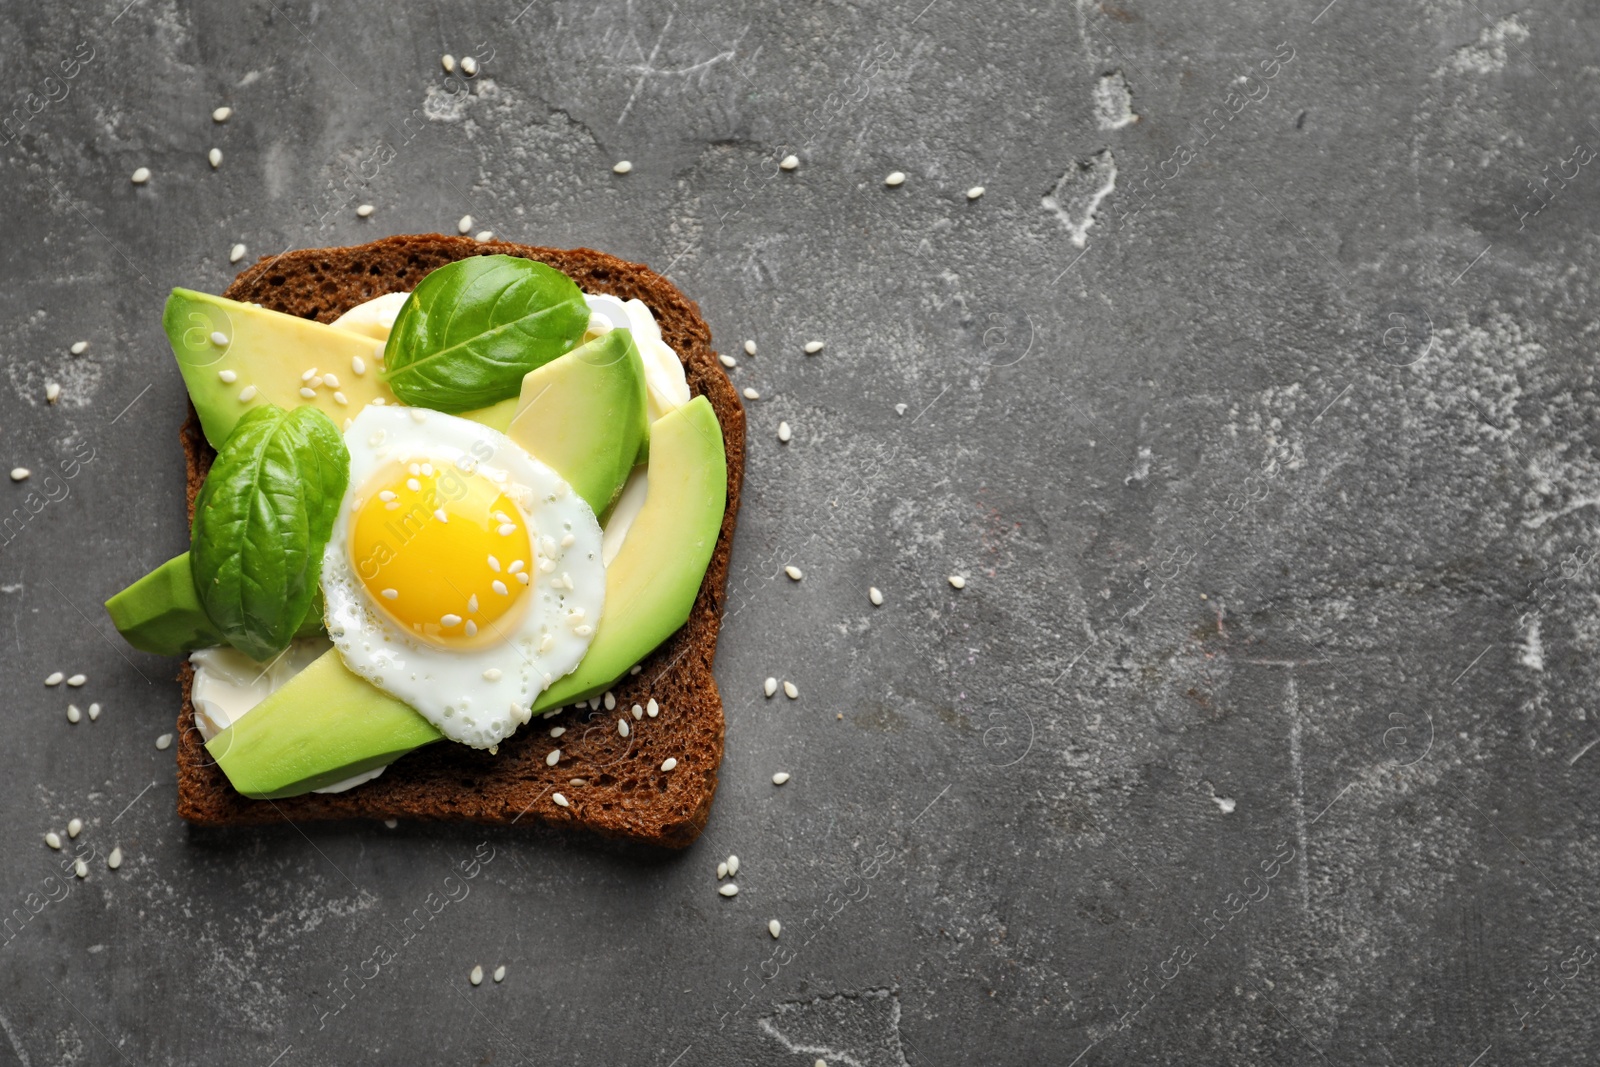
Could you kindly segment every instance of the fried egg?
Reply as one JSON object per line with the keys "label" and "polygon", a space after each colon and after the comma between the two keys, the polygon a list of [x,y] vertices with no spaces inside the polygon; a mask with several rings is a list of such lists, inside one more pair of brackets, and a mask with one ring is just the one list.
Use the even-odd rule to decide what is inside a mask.
{"label": "fried egg", "polygon": [[550,684],[575,668],[587,650],[605,602],[601,530],[592,511],[559,475],[498,432],[463,418],[423,409],[369,406],[355,417],[345,435],[351,475],[323,561],[321,575],[329,634],[347,668],[414,708],[449,738],[479,748],[492,748],[530,718],[532,703]]}

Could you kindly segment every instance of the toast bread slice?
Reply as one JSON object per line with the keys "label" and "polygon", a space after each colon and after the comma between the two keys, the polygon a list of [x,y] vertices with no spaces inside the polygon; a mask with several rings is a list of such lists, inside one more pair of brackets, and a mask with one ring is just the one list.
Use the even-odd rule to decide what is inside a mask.
{"label": "toast bread slice", "polygon": [[[718,361],[697,305],[648,267],[585,248],[565,250],[434,234],[391,237],[360,246],[303,250],[263,259],[239,274],[224,296],[323,322],[383,293],[412,289],[429,270],[473,255],[504,254],[540,260],[570,275],[584,291],[643,300],[655,314],[665,341],[681,356],[691,393],[708,397],[723,431],[728,473],[727,506],[715,549],[687,623],[614,687],[616,710],[572,706],[550,719],[534,719],[501,744],[496,755],[444,740],[405,755],[370,783],[336,794],[310,794],[277,800],[251,800],[236,792],[209,756],[194,722],[191,667],[185,662],[179,675],[184,695],[177,728],[178,814],[202,827],[314,820],[391,818],[470,821],[488,824],[548,824],[672,848],[685,847],[699,835],[709,815],[723,752],[723,704],[712,672],[744,467],[745,415],[737,392]],[[180,435],[187,464],[187,498],[191,519],[195,498],[214,458],[192,406]],[[660,717],[632,723],[630,707],[656,699]],[[615,721],[626,714],[634,728],[622,738]],[[562,754],[557,767],[546,766],[546,755],[558,746]],[[567,727],[559,741],[549,738],[550,726]],[[668,757],[678,760],[671,773],[659,769]],[[569,802],[564,808],[552,800],[558,791]]]}

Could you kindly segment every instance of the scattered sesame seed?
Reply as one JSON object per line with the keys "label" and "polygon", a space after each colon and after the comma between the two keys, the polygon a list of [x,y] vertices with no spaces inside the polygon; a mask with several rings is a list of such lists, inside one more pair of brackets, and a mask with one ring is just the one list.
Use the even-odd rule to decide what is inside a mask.
{"label": "scattered sesame seed", "polygon": [[952,575],[948,578],[949,584],[954,588],[959,590],[964,588],[966,584],[966,580],[964,576],[958,574]]}
{"label": "scattered sesame seed", "polygon": [[107,858],[107,868],[115,870],[121,866],[123,858],[122,852],[119,846],[115,846]]}
{"label": "scattered sesame seed", "polygon": [[88,867],[85,860],[80,858],[74,861],[74,872],[77,878],[84,879],[88,876]]}
{"label": "scattered sesame seed", "polygon": [[740,866],[739,858],[735,855],[730,854],[727,860],[727,865],[729,876],[736,876]]}
{"label": "scattered sesame seed", "polygon": [[617,720],[617,731],[619,735],[625,738],[629,736],[630,732],[630,726],[627,718]]}
{"label": "scattered sesame seed", "polygon": [[58,834],[53,830],[47,832],[44,836],[45,843],[52,849],[59,850],[62,846],[62,842]]}
{"label": "scattered sesame seed", "polygon": [[[31,472],[28,468],[22,467],[14,467],[10,473],[10,478],[15,482],[24,481],[30,477]],[[46,683],[50,685],[56,683]]]}
{"label": "scattered sesame seed", "polygon": [[497,532],[502,536],[508,536],[516,531],[516,527],[514,523],[502,523],[497,528]]}
{"label": "scattered sesame seed", "polygon": [[747,387],[743,389],[742,393],[745,398],[751,400],[756,400],[760,399],[760,393],[754,387]]}
{"label": "scattered sesame seed", "polygon": [[302,398],[309,399],[316,399],[316,391],[308,386],[304,386],[299,389],[299,393]]}
{"label": "scattered sesame seed", "polygon": [[458,222],[458,232],[464,235],[468,233],[472,228],[474,219],[469,213],[463,216]]}
{"label": "scattered sesame seed", "polygon": [[219,168],[222,162],[223,155],[220,149],[214,147],[209,150],[207,157],[211,167],[215,169]]}
{"label": "scattered sesame seed", "polygon": [[71,345],[70,352],[73,355],[81,355],[88,349],[88,341],[78,341]]}
{"label": "scattered sesame seed", "polygon": [[488,242],[494,238],[493,231],[487,230],[481,230],[475,236],[475,240],[480,243]]}
{"label": "scattered sesame seed", "polygon": [[556,766],[560,759],[561,755],[561,750],[557,748],[550,751],[546,756],[545,761],[547,765],[552,767]]}
{"label": "scattered sesame seed", "polygon": [[727,877],[728,870],[726,861],[720,861],[718,864],[716,869],[717,877],[719,881]]}
{"label": "scattered sesame seed", "polygon": [[476,59],[470,55],[460,60],[460,68],[464,76],[471,77],[477,73],[478,67]]}
{"label": "scattered sesame seed", "polygon": [[461,616],[451,613],[447,613],[441,616],[440,622],[443,627],[450,628],[461,624],[462,620]]}
{"label": "scattered sesame seed", "polygon": [[875,606],[880,606],[884,603],[884,598],[883,594],[879,588],[874,586],[869,588],[868,594],[870,602]]}
{"label": "scattered sesame seed", "polygon": [[87,682],[87,676],[81,673],[70,676],[66,680],[66,684],[70,687],[80,687]]}
{"label": "scattered sesame seed", "polygon": [[986,191],[984,186],[977,185],[967,189],[966,196],[969,201],[978,199],[982,197]]}
{"label": "scattered sesame seed", "polygon": [[215,109],[212,113],[212,117],[214,122],[219,124],[227,122],[233,113],[231,107],[223,106]]}
{"label": "scattered sesame seed", "polygon": [[644,708],[640,705],[636,703],[632,705],[630,710],[633,717],[636,721],[642,720],[644,713]]}
{"label": "scattered sesame seed", "polygon": [[357,206],[356,213],[359,218],[368,218],[375,212],[375,206],[369,203],[365,203]]}
{"label": "scattered sesame seed", "polygon": [[829,1067],[826,1061],[820,1058],[814,1062],[813,1067]]}
{"label": "scattered sesame seed", "polygon": [[792,700],[798,698],[799,693],[797,687],[791,681],[783,681],[782,686],[786,697]]}
{"label": "scattered sesame seed", "polygon": [[753,356],[757,354],[757,342],[751,338],[744,341],[743,347],[747,355]]}
{"label": "scattered sesame seed", "polygon": [[387,588],[382,591],[381,595],[386,599],[391,600],[397,599],[398,595],[398,590],[393,588]]}
{"label": "scattered sesame seed", "polygon": [[170,733],[166,733],[159,736],[156,740],[156,747],[160,750],[164,750],[170,747],[174,736]]}
{"label": "scattered sesame seed", "polygon": [[484,680],[492,682],[499,681],[502,676],[502,671],[497,668],[489,668],[484,671],[482,675]]}
{"label": "scattered sesame seed", "polygon": [[495,970],[492,977],[494,982],[499,983],[503,981],[507,972],[506,966],[500,965]]}
{"label": "scattered sesame seed", "polygon": [[791,580],[800,581],[803,577],[803,573],[799,568],[792,565],[789,565],[784,568],[785,573]]}
{"label": "scattered sesame seed", "polygon": [[552,795],[552,799],[555,804],[560,807],[565,808],[570,807],[566,797],[562,794],[558,792]]}
{"label": "scattered sesame seed", "polygon": [[333,398],[338,405],[347,406],[349,402],[345,393],[336,390],[333,395]]}
{"label": "scattered sesame seed", "polygon": [[678,762],[676,758],[672,757],[668,757],[661,765],[661,772],[670,772],[676,769]]}
{"label": "scattered sesame seed", "polygon": [[656,718],[660,712],[660,704],[653,698],[647,702],[646,710],[649,717]]}
{"label": "scattered sesame seed", "polygon": [[825,342],[818,340],[814,340],[806,343],[803,350],[806,355],[814,355],[822,351],[825,346]]}
{"label": "scattered sesame seed", "polygon": [[772,777],[772,783],[776,786],[781,786],[785,784],[790,780],[791,776],[788,772],[777,772]]}
{"label": "scattered sesame seed", "polygon": [[321,376],[323,384],[330,388],[337,389],[342,385],[336,375],[332,373],[326,373]]}
{"label": "scattered sesame seed", "polygon": [[[634,664],[629,671],[630,676],[637,675],[642,671],[642,664]],[[518,561],[518,563],[512,567],[515,571],[520,565],[522,561]]]}
{"label": "scattered sesame seed", "polygon": [[571,533],[567,533],[562,538],[560,542],[560,547],[565,548],[571,548],[575,543],[576,539],[575,535]]}
{"label": "scattered sesame seed", "polygon": [[385,827],[392,830],[398,827],[398,819],[394,818],[386,818],[383,823]]}
{"label": "scattered sesame seed", "polygon": [[632,163],[627,160],[623,160],[614,164],[613,168],[614,173],[621,175],[629,174],[633,168]]}
{"label": "scattered sesame seed", "polygon": [[50,674],[45,680],[44,684],[47,686],[55,686],[60,684],[65,679],[65,675],[61,672],[57,671]]}
{"label": "scattered sesame seed", "polygon": [[210,343],[218,347],[224,347],[228,345],[229,341],[228,336],[220,331],[213,331],[209,336]]}
{"label": "scattered sesame seed", "polygon": [[781,932],[781,925],[778,919],[773,919],[769,921],[767,928],[772,938],[779,939]]}
{"label": "scattered sesame seed", "polygon": [[47,402],[53,404],[57,402],[61,393],[61,386],[57,383],[51,382],[46,384],[46,396]]}
{"label": "scattered sesame seed", "polygon": [[303,382],[308,382],[317,375],[318,367],[312,366],[303,371],[299,379]]}
{"label": "scattered sesame seed", "polygon": [[885,177],[884,184],[889,187],[897,187],[903,184],[906,180],[906,176],[903,172],[895,171]]}
{"label": "scattered sesame seed", "polygon": [[783,158],[779,164],[780,168],[787,171],[791,171],[797,168],[800,161],[796,155],[790,154]]}
{"label": "scattered sesame seed", "polygon": [[549,735],[552,739],[562,737],[567,729],[563,726],[555,726],[550,729]]}
{"label": "scattered sesame seed", "polygon": [[740,890],[735,883],[728,883],[721,886],[718,890],[719,894],[726,898],[730,898],[736,896]]}
{"label": "scattered sesame seed", "polygon": [[447,74],[454,73],[456,66],[456,61],[452,54],[443,54],[440,59],[441,65],[443,69]]}
{"label": "scattered sesame seed", "polygon": [[69,723],[75,724],[79,722],[81,717],[81,710],[75,705],[69,704],[66,714],[66,717]]}
{"label": "scattered sesame seed", "polygon": [[147,183],[151,177],[151,171],[146,167],[141,166],[133,171],[131,177],[132,184],[141,185]]}
{"label": "scattered sesame seed", "polygon": [[768,677],[765,681],[763,687],[765,696],[770,698],[776,693],[778,686],[778,680],[774,677]]}
{"label": "scattered sesame seed", "polygon": [[102,709],[100,704],[98,702],[90,704],[88,711],[88,716],[91,721],[97,721],[100,715]]}
{"label": "scattered sesame seed", "polygon": [[785,421],[780,421],[777,432],[778,440],[783,443],[787,443],[791,440],[792,432],[790,425]]}
{"label": "scattered sesame seed", "polygon": [[726,354],[718,354],[719,361],[726,367],[731,369],[737,366],[737,359],[733,356]]}
{"label": "scattered sesame seed", "polygon": [[607,690],[603,696],[603,702],[607,711],[611,711],[615,709],[616,705],[616,699],[614,692]]}
{"label": "scattered sesame seed", "polygon": [[240,391],[239,396],[240,402],[248,402],[254,399],[257,394],[257,388],[253,385],[248,385]]}
{"label": "scattered sesame seed", "polygon": [[481,965],[475,965],[472,969],[469,975],[469,980],[474,987],[480,985],[484,977],[484,973]]}
{"label": "scattered sesame seed", "polygon": [[67,831],[69,838],[75,839],[82,832],[83,824],[81,819],[74,817],[67,823]]}

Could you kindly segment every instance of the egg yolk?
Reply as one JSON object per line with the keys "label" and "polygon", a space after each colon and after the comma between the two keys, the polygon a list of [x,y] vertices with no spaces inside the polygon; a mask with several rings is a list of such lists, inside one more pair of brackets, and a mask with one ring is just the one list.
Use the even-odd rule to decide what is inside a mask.
{"label": "egg yolk", "polygon": [[465,473],[451,464],[419,463],[393,464],[370,479],[356,505],[349,549],[355,570],[372,601],[387,617],[428,642],[448,647],[497,639],[523,606],[535,566],[532,538],[523,513],[501,487],[480,473]]}

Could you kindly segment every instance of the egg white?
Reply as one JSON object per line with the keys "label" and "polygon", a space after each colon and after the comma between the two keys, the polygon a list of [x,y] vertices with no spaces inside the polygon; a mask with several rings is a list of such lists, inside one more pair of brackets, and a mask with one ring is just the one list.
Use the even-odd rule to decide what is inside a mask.
{"label": "egg white", "polygon": [[[599,619],[604,605],[605,578],[600,527],[591,509],[557,473],[498,432],[468,420],[424,409],[369,406],[356,415],[344,437],[350,456],[350,480],[323,561],[321,576],[328,633],[348,669],[417,710],[447,737],[477,748],[491,748],[529,720],[531,704],[544,689],[578,665],[593,638],[567,622],[568,612],[580,608],[591,623]],[[535,546],[526,609],[489,644],[445,649],[426,643],[396,624],[372,601],[350,558],[351,523],[372,477],[394,462],[448,464],[491,477],[518,504]],[[571,577],[572,590],[551,583],[564,574]],[[538,651],[547,634],[554,640],[547,652]],[[560,547],[566,534],[573,536],[572,545]]]}

